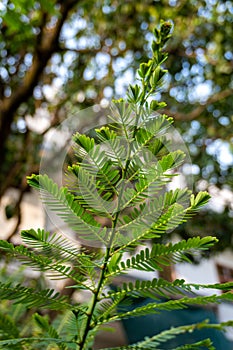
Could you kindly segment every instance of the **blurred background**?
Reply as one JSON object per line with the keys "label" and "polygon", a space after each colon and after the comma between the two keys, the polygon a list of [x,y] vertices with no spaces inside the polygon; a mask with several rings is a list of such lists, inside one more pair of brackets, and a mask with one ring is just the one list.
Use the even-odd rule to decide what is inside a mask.
{"label": "blurred background", "polygon": [[[233,2],[212,0],[146,0],[142,2],[131,0],[121,1],[63,0],[2,0],[0,4],[0,208],[0,238],[16,243],[20,241],[19,235],[20,229],[43,227],[46,219],[37,195],[29,189],[25,179],[27,175],[39,172],[40,158],[46,150],[46,140],[53,129],[67,117],[77,115],[77,130],[83,130],[97,122],[78,117],[80,110],[90,107],[95,109],[108,107],[110,99],[124,96],[128,84],[134,82],[136,68],[149,56],[153,29],[162,19],[171,21],[174,25],[172,38],[167,45],[169,57],[165,65],[168,72],[163,86],[156,96],[159,101],[165,101],[167,105],[162,112],[174,118],[174,126],[181,134],[188,148],[193,164],[184,164],[182,171],[188,177],[192,177],[194,193],[206,189],[212,196],[209,205],[191,220],[177,229],[175,234],[186,239],[195,235],[214,235],[220,241],[208,255],[193,259],[195,268],[180,266],[169,272],[173,277],[183,276],[192,282],[224,282],[233,280],[233,143]],[[233,308],[225,305],[219,312],[222,319],[228,318],[228,312],[233,318]]]}

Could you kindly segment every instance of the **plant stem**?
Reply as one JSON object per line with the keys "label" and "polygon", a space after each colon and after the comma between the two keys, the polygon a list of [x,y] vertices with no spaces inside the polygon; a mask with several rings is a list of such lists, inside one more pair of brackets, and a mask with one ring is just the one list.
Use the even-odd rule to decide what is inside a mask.
{"label": "plant stem", "polygon": [[[133,132],[132,140],[134,140],[136,135],[138,123],[141,111],[141,110],[143,106],[144,105],[140,104],[139,110],[136,114],[134,127]],[[129,144],[128,152],[127,156],[126,165],[124,171],[123,175],[124,174],[126,174],[128,168],[130,163],[131,144]],[[124,175],[123,176],[124,178]]]}
{"label": "plant stem", "polygon": [[[106,252],[104,258],[104,262],[101,271],[97,287],[93,294],[92,300],[88,310],[87,313],[88,315],[84,332],[81,342],[79,344],[79,349],[81,350],[84,348],[86,340],[88,336],[89,331],[92,329],[91,323],[93,314],[99,298],[99,294],[102,289],[105,278],[105,275],[110,256],[111,256],[112,243],[115,236],[116,228],[118,219],[120,212],[120,204],[121,200],[124,190],[124,186],[122,186],[118,197],[118,203],[116,213],[114,218],[112,221],[112,233],[109,241],[109,245],[106,249]],[[129,146],[129,151],[127,157],[126,166],[123,173],[123,179],[125,175],[130,162],[130,148]],[[134,132],[134,137],[135,137],[137,125],[138,123],[140,113],[137,114]]]}
{"label": "plant stem", "polygon": [[78,344],[80,345],[79,349],[82,350],[84,347],[88,334],[91,329],[90,325],[94,311],[95,308],[98,301],[99,293],[102,288],[103,282],[105,278],[105,272],[109,258],[110,254],[110,247],[108,247],[105,254],[103,267],[102,267],[98,283],[97,287],[94,293],[93,292],[93,297],[91,303],[87,312],[88,315],[86,325],[82,339],[80,343]]}

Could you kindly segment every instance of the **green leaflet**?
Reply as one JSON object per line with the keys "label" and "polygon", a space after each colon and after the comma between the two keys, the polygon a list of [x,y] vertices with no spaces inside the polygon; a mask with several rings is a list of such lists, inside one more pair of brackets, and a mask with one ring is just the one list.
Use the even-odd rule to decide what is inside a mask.
{"label": "green leaflet", "polygon": [[111,317],[107,318],[105,322],[117,320],[125,318],[140,316],[146,315],[152,313],[158,313],[162,310],[170,311],[172,310],[176,310],[189,307],[187,305],[206,305],[210,303],[218,303],[222,300],[231,301],[233,300],[233,295],[230,291],[221,295],[204,296],[192,297],[194,298],[186,297],[175,300],[170,300],[165,302],[159,303],[150,303],[144,306],[138,307],[130,311],[123,312]]}
{"label": "green leaflet", "polygon": [[9,283],[0,283],[0,299],[2,300],[6,299],[11,300],[15,300],[15,303],[21,303],[29,307],[40,307],[47,308],[53,310],[59,310],[66,309],[71,307],[67,302],[66,297],[62,296],[58,293],[51,289],[46,289],[42,291],[37,291],[32,288],[28,288],[21,285],[13,285]]}
{"label": "green leaflet", "polygon": [[21,232],[21,236],[24,243],[36,249],[42,253],[47,256],[51,256],[51,254],[58,260],[69,260],[76,259],[82,256],[80,253],[80,248],[76,245],[66,237],[55,233],[51,235],[50,233],[42,229],[35,230],[31,229],[29,230],[24,230]]}
{"label": "green leaflet", "polygon": [[[122,251],[129,247],[138,245],[141,240],[159,237],[167,231],[174,229],[187,220],[191,215],[193,211],[191,208],[186,209],[181,205],[177,203],[174,203],[164,211],[161,207],[160,211],[155,215],[160,214],[155,222],[151,223],[145,222],[143,220],[143,215],[139,218],[139,222],[142,222],[142,225],[138,224],[138,220],[133,221],[126,225],[122,227],[118,228],[119,233],[116,237],[116,242],[118,246],[120,246],[119,250]],[[127,230],[130,226],[131,230]],[[119,230],[122,229],[123,233]]]}
{"label": "green leaflet", "polygon": [[197,350],[201,348],[201,347],[205,347],[207,349],[212,350],[216,350],[216,349],[213,345],[212,341],[208,338],[203,340],[192,344],[188,344],[186,345],[180,346],[173,350]]}
{"label": "green leaflet", "polygon": [[[111,139],[103,141],[106,149],[105,150],[105,154],[107,155],[108,159],[110,159],[113,165],[118,166],[120,166],[120,168],[123,168],[125,164],[125,160],[127,156],[126,149],[123,141],[121,137],[116,137]],[[102,131],[102,129],[99,130]]]}
{"label": "green leaflet", "polygon": [[[104,179],[99,179],[99,173],[95,176],[91,174],[88,170],[80,166],[75,165],[73,168],[77,177],[76,182],[77,180],[78,185],[73,185],[72,190],[75,194],[75,198],[83,208],[97,215],[106,217],[110,217],[109,212],[111,212],[112,203],[108,200],[118,193],[116,189],[112,190],[113,185],[111,183],[109,186],[110,179],[114,182],[116,181],[115,176],[119,178],[118,171],[113,171],[110,176],[109,173],[108,181]],[[112,165],[105,163],[104,168]]]}
{"label": "green leaflet", "polygon": [[[79,283],[83,280],[83,276],[79,274],[75,274],[74,271],[69,264],[66,263],[66,260],[62,259],[57,259],[57,255],[46,254],[46,250],[41,253],[43,254],[38,254],[35,252],[33,252],[26,247],[21,245],[14,247],[13,244],[0,240],[0,248],[13,256],[17,257],[20,260],[26,265],[28,265],[36,270],[45,271],[45,272],[50,271],[54,272],[54,274],[64,278],[70,278]],[[89,260],[86,265],[89,266],[90,262]],[[85,261],[85,257],[84,259],[81,261]],[[61,249],[62,251],[62,246]]]}
{"label": "green leaflet", "polygon": [[[188,304],[200,305],[208,303],[217,302],[222,298],[228,300],[232,300],[233,298],[232,294],[221,296],[219,300],[217,295],[205,299],[194,294],[194,290],[209,289],[207,288],[227,290],[233,287],[233,283],[226,283],[226,286],[217,284],[211,285],[196,285],[191,283],[187,283],[183,280],[178,279],[173,282],[169,282],[161,278],[155,278],[151,280],[137,280],[134,282],[123,282],[122,286],[118,287],[116,291],[110,291],[106,294],[103,293],[102,298],[104,300],[110,299],[108,302],[103,302],[102,307],[104,311],[100,315],[99,319],[102,323],[106,316],[112,314],[114,319],[113,313],[116,307],[119,306],[124,309],[125,302],[130,304],[130,298],[144,297],[156,300],[155,303],[148,304],[145,306],[136,308],[124,314],[121,314],[120,319],[123,318],[145,315],[149,313],[158,313],[162,310],[170,310],[186,308]],[[166,301],[161,303],[157,303],[161,297],[167,299],[172,296],[174,298],[178,298],[178,300]],[[193,295],[192,297],[187,297],[186,294]],[[181,300],[179,296],[185,296],[181,298]]]}
{"label": "green leaflet", "polygon": [[183,240],[177,243],[173,244],[171,242],[166,245],[160,244],[153,244],[151,249],[147,248],[141,249],[139,253],[134,255],[124,261],[118,258],[117,261],[114,254],[113,256],[108,265],[109,276],[119,273],[124,272],[131,269],[135,269],[145,271],[149,271],[160,270],[162,269],[161,265],[169,265],[172,261],[172,263],[176,263],[184,261],[189,261],[186,253],[195,253],[195,251],[208,249],[216,243],[217,239],[213,237],[206,237],[202,238],[198,237],[190,238],[187,241]]}
{"label": "green leaflet", "polygon": [[[139,349],[146,350],[151,349],[166,350],[166,342],[169,340],[174,339],[177,335],[186,333],[206,328],[213,328],[222,330],[233,323],[228,322],[217,325],[215,324],[209,324],[208,321],[204,321],[196,324],[186,325],[188,326],[172,327],[171,329],[161,332],[161,333],[150,338],[146,338],[142,341],[135,344],[130,345],[126,346],[111,348],[106,349],[109,350],[114,350]],[[195,343],[182,346],[173,350],[198,350],[201,346],[205,346],[208,350],[215,350],[215,347],[212,346],[212,340],[208,339]]]}
{"label": "green leaflet", "polygon": [[[74,150],[79,158],[81,155],[82,161],[79,165],[79,169],[75,170],[75,174],[79,175],[78,172],[81,169],[85,170],[92,175],[98,175],[98,181],[105,184],[105,189],[111,190],[115,193],[116,190],[115,185],[119,178],[119,170],[112,168],[112,159],[107,157],[106,151],[101,149],[100,145],[96,145],[93,138],[92,140],[84,135],[76,134],[74,140],[78,144],[74,146]],[[75,166],[74,164],[70,169],[74,168]]]}
{"label": "green leaflet", "polygon": [[129,104],[128,107],[124,100],[120,99],[121,100],[114,101],[114,102],[110,107],[110,113],[108,116],[109,122],[119,135],[123,136],[126,142],[129,142],[133,140],[134,127],[135,123],[135,119],[136,115],[134,106]]}
{"label": "green leaflet", "polygon": [[122,286],[118,287],[116,291],[109,291],[108,294],[103,294],[103,299],[109,298],[113,301],[117,300],[117,304],[121,300],[125,299],[126,296],[131,297],[142,297],[155,299],[163,298],[167,298],[169,295],[173,297],[178,297],[181,295],[191,294],[195,295],[194,292],[195,290],[208,289],[210,288],[220,290],[228,290],[233,287],[233,282],[229,282],[224,284],[220,284],[204,285],[203,284],[199,285],[191,283],[185,283],[185,280],[181,279],[177,279],[172,282],[169,282],[161,278],[155,278],[151,280],[137,280],[134,282],[123,282]]}
{"label": "green leaflet", "polygon": [[[27,252],[24,248],[20,251],[24,253],[24,257],[20,257],[25,263],[35,267],[39,266],[39,269],[44,269],[52,279],[56,279],[69,278],[76,282],[80,288],[83,288],[83,281],[85,280],[84,276],[93,277],[94,269],[100,265],[96,261],[99,256],[97,252],[87,254],[84,250],[79,247],[76,242],[56,233],[52,234],[39,229],[36,231],[32,229],[22,231],[22,240],[30,247],[34,248],[35,251],[39,253],[37,256],[31,255],[31,253],[27,254]],[[76,273],[71,267],[71,263],[77,269]]]}
{"label": "green leaflet", "polygon": [[166,297],[170,294],[174,296],[176,295],[185,294],[185,291],[190,293],[192,290],[190,284],[186,284],[184,280],[176,280],[173,282],[169,282],[160,278],[155,278],[151,280],[137,280],[134,282],[127,282],[129,283],[124,282],[121,287],[118,287],[116,292],[111,291],[106,295],[104,295],[104,298],[110,298],[113,300],[117,299],[120,300],[127,296],[134,297],[142,297],[155,299],[159,300],[160,297]]}
{"label": "green leaflet", "polygon": [[[136,176],[131,174],[131,176],[129,180],[125,182],[124,186],[125,186],[123,194],[120,200],[121,209],[133,206],[144,201],[151,196],[156,196],[161,189],[165,186],[167,182],[171,179],[172,175],[167,173],[168,170],[172,170],[174,166],[177,166],[184,158],[183,152],[179,151],[175,151],[163,157],[158,162],[154,160],[151,164],[146,164],[145,166],[141,166],[141,162],[140,160],[135,163],[142,167],[139,170],[136,166]],[[129,188],[126,185],[130,182],[132,178],[135,182],[135,189]],[[132,157],[132,161],[134,160]]]}
{"label": "green leaflet", "polygon": [[62,218],[81,238],[85,235],[85,239],[95,239],[104,244],[105,244],[105,230],[101,229],[101,225],[83,208],[71,193],[69,193],[67,188],[58,188],[57,184],[52,181],[52,179],[49,179],[47,175],[33,175],[30,177],[28,177],[28,183],[33,187],[41,191],[43,201],[47,204],[49,208]]}

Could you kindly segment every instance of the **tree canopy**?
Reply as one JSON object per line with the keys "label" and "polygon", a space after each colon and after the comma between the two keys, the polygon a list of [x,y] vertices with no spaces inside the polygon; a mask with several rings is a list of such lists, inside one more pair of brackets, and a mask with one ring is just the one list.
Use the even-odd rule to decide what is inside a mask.
{"label": "tree canopy", "polygon": [[148,51],[151,40],[151,33],[156,24],[162,19],[170,20],[174,26],[173,39],[166,45],[169,56],[165,67],[169,72],[165,80],[165,84],[156,98],[167,101],[164,111],[175,118],[175,127],[180,130],[187,145],[192,159],[192,165],[184,169],[188,176],[194,176],[195,190],[208,190],[212,193],[221,193],[224,189],[225,196],[221,201],[222,205],[218,208],[214,204],[204,213],[194,219],[190,227],[180,227],[181,235],[210,233],[221,238],[218,249],[232,246],[232,206],[231,201],[233,181],[232,176],[232,101],[233,83],[232,79],[233,61],[232,41],[233,33],[233,5],[231,1],[197,0],[191,2],[186,0],[134,1],[115,1],[37,0],[3,0],[0,5],[0,93],[1,97],[0,112],[0,171],[1,195],[12,185],[20,189],[22,195],[12,204],[13,208],[12,212],[7,212],[8,218],[19,213],[20,202],[27,187],[25,176],[38,171],[43,137],[50,128],[57,125],[69,114],[97,103],[104,105],[113,97],[117,98],[124,95],[126,86],[135,80],[135,71]]}

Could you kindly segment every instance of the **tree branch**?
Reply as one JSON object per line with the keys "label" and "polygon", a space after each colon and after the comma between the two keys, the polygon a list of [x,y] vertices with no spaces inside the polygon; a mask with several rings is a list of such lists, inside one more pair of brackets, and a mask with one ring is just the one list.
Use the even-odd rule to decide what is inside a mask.
{"label": "tree branch", "polygon": [[5,155],[4,150],[7,139],[10,132],[11,125],[16,111],[22,102],[26,102],[28,98],[32,96],[33,90],[38,83],[41,75],[49,60],[58,47],[59,38],[62,27],[72,7],[77,4],[77,1],[72,0],[61,2],[60,14],[53,28],[48,28],[44,27],[44,30],[40,37],[40,41],[36,43],[34,55],[32,64],[30,68],[26,73],[24,78],[21,83],[13,92],[9,98],[3,98],[0,107],[0,150],[1,148],[0,157],[0,165],[4,163]]}
{"label": "tree branch", "polygon": [[189,113],[175,112],[175,113],[168,109],[167,108],[163,109],[163,112],[169,116],[174,116],[175,120],[186,121],[190,121],[195,119],[199,117],[199,116],[207,107],[209,105],[216,102],[226,98],[232,95],[233,95],[233,89],[227,89],[222,91],[211,96],[204,104],[200,104],[190,112]]}

